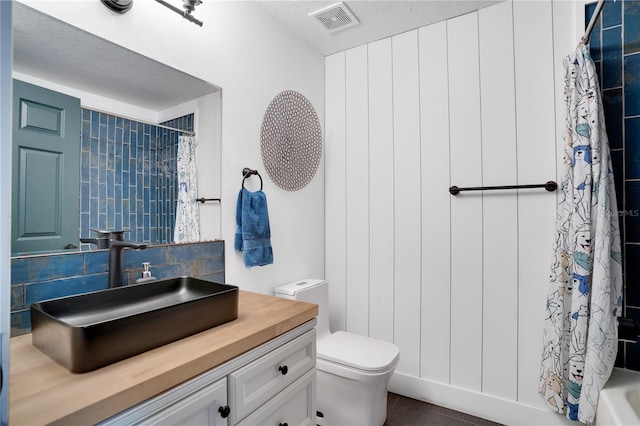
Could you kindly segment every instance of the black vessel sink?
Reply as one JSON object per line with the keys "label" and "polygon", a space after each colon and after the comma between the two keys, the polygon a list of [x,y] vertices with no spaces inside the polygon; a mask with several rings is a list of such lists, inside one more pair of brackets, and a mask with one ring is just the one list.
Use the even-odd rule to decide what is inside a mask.
{"label": "black vessel sink", "polygon": [[179,277],[45,301],[31,305],[32,344],[73,373],[87,372],[236,319],[238,314],[238,287],[189,277]]}

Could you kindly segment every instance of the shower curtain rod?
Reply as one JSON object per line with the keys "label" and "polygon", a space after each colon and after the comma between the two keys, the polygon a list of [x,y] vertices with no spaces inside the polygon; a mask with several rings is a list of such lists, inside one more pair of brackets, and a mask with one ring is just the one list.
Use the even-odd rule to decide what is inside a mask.
{"label": "shower curtain rod", "polygon": [[111,112],[98,109],[92,107],[82,106],[82,108],[86,109],[100,113],[110,115],[121,118],[133,121],[158,127],[165,129],[179,132],[185,134],[189,136],[196,136],[196,132],[175,128],[147,121],[121,115],[115,114]]}
{"label": "shower curtain rod", "polygon": [[598,0],[595,10],[586,29],[584,36],[580,39],[583,44],[587,44],[589,41],[590,35],[597,19],[600,14],[605,1],[606,0]]}

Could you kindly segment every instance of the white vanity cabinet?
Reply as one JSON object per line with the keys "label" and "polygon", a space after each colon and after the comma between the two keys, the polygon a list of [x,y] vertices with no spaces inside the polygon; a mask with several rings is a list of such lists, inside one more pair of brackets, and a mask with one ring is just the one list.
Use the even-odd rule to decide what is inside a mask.
{"label": "white vanity cabinet", "polygon": [[186,382],[104,421],[101,425],[237,425],[315,425],[315,378],[316,344],[315,321],[310,321]]}

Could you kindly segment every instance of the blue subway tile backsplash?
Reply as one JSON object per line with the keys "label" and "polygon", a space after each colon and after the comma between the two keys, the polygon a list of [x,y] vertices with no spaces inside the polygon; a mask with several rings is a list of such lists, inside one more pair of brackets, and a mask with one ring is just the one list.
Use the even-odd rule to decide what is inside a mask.
{"label": "blue subway tile backsplash", "polygon": [[[81,252],[50,255],[16,257],[11,260],[12,273],[11,280],[11,332],[12,336],[28,333],[31,329],[29,309],[30,304],[44,300],[106,289],[108,285],[108,250],[95,250]],[[224,257],[224,241],[219,241],[197,243],[156,245],[140,251],[124,250],[123,275],[123,285],[129,285],[142,275],[142,262],[150,262],[153,276],[160,279],[184,276],[198,277],[210,281],[225,282]]]}
{"label": "blue subway tile backsplash", "polygon": [[[640,77],[640,2],[628,0],[611,1],[607,0],[592,32],[590,41],[591,55],[594,60],[601,84],[607,132],[609,137],[621,228],[623,258],[624,288],[624,316],[634,319],[640,325]],[[640,343],[620,343],[616,366],[640,370]],[[595,10],[595,2],[585,6],[586,23]]]}

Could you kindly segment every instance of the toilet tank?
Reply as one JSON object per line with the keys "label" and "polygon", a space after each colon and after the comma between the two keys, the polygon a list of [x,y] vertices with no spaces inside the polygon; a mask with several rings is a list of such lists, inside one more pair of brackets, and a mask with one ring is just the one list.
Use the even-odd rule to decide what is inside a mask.
{"label": "toilet tank", "polygon": [[328,285],[327,281],[319,279],[303,279],[279,286],[275,290],[275,296],[283,298],[317,304],[319,313],[317,319],[317,333],[318,339],[330,334],[329,325],[328,298]]}

